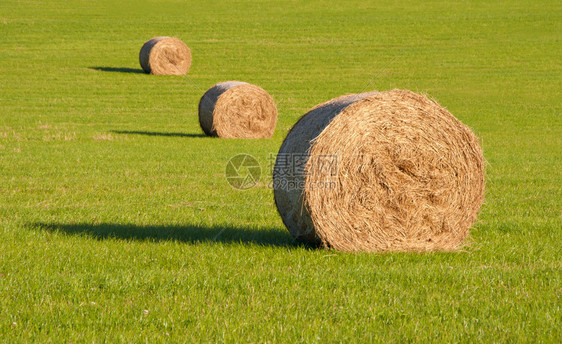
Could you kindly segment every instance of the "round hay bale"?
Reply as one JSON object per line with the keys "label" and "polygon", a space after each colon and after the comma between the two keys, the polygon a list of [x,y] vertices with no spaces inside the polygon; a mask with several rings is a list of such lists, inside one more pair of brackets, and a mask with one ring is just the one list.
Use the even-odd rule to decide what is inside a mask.
{"label": "round hay bale", "polygon": [[273,136],[277,120],[277,109],[273,99],[265,90],[258,86],[238,81],[228,81],[213,85],[202,97],[199,103],[199,121],[202,129],[208,136],[217,136],[223,138],[267,138]]}
{"label": "round hay bale", "polygon": [[293,127],[282,144],[274,166],[273,179],[275,202],[285,225],[297,240],[343,251],[409,251],[454,250],[463,242],[476,218],[484,196],[484,161],[482,151],[473,132],[437,103],[424,96],[405,90],[392,90],[339,97],[316,107],[303,116]]}
{"label": "round hay bale", "polygon": [[140,65],[145,72],[155,75],[184,75],[188,72],[191,65],[191,53],[187,45],[177,38],[169,37],[157,37],[151,39],[144,44],[140,51],[139,56]]}

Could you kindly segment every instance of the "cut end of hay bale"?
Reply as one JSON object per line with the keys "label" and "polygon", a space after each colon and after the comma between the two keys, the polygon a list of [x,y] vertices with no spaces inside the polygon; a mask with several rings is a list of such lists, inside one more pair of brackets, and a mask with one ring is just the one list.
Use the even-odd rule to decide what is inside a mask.
{"label": "cut end of hay bale", "polygon": [[267,138],[273,136],[277,120],[277,109],[272,97],[261,87],[240,81],[229,81],[216,84],[207,91],[202,97],[199,104],[199,119],[201,127],[208,136],[217,136],[223,138]]}
{"label": "cut end of hay bale", "polygon": [[440,105],[424,96],[405,90],[393,90],[340,97],[315,107],[299,120],[291,130],[281,147],[274,169],[274,187],[276,204],[285,224],[293,236],[300,240],[344,251],[410,251],[453,250],[462,244],[475,220],[484,196],[484,160],[477,138],[470,130]]}
{"label": "cut end of hay bale", "polygon": [[139,54],[140,65],[145,72],[155,75],[186,75],[191,65],[191,53],[189,48],[180,39],[171,37],[157,37],[151,39],[144,44]]}

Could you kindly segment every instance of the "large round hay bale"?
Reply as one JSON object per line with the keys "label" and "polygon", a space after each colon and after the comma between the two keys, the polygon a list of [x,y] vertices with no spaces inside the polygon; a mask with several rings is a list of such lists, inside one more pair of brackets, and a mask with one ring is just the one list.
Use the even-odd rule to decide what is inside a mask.
{"label": "large round hay bale", "polygon": [[424,96],[405,90],[393,90],[340,97],[319,105],[303,116],[293,127],[282,144],[275,164],[273,177],[275,201],[282,219],[293,236],[298,240],[342,251],[408,251],[453,250],[463,242],[476,218],[484,196],[484,159],[478,140],[471,130],[438,104]]}
{"label": "large round hay bale", "polygon": [[228,81],[213,85],[202,97],[199,103],[199,121],[202,129],[208,136],[217,136],[223,138],[267,138],[273,136],[277,120],[277,109],[273,99],[262,87],[239,81]]}
{"label": "large round hay bale", "polygon": [[151,39],[144,44],[140,51],[139,56],[140,65],[145,72],[156,75],[184,75],[188,72],[191,65],[191,53],[187,45],[177,38],[169,37],[157,37]]}

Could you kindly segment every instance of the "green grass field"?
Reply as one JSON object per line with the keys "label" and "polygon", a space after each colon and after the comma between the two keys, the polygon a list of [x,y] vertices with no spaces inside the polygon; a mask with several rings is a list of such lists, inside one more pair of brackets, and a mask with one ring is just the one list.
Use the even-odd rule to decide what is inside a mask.
{"label": "green grass field", "polygon": [[[0,8],[0,342],[9,342],[437,342],[562,342],[562,3],[555,1],[392,2],[376,4],[364,1],[126,1],[118,5],[109,1],[1,1]],[[294,242],[278,216],[269,186],[271,163],[291,125],[312,106],[345,93],[403,88],[430,94],[479,135],[488,162],[486,199],[468,247],[456,253],[406,254],[352,254],[307,248]],[[276,99],[280,118],[273,138],[266,140],[225,140],[203,137],[197,118],[198,98],[215,82],[238,79],[262,86]],[[178,36],[192,49],[193,63],[188,77],[154,76],[141,73],[137,55],[145,40],[160,35]],[[255,155],[264,170],[259,186],[243,192],[229,186],[224,173],[228,158],[240,153]]]}

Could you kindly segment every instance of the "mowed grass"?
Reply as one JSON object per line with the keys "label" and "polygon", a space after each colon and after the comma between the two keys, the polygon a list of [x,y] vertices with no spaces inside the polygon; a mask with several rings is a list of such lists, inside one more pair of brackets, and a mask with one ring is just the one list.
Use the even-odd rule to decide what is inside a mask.
{"label": "mowed grass", "polygon": [[[557,1],[469,2],[394,2],[388,4],[359,1],[129,1],[118,4],[106,1],[1,1],[0,17],[0,342],[401,342],[561,342],[562,268],[562,103],[562,5]],[[293,242],[276,211],[269,183],[272,160],[288,130],[309,107],[344,93],[402,88],[429,93],[480,136],[488,164],[486,202],[471,235],[470,245],[456,253],[350,254],[304,247]],[[204,91],[218,81],[241,80],[261,85],[276,99],[280,117],[274,138],[266,140],[223,140],[204,137],[198,125],[197,104]],[[145,40],[162,34],[181,38],[193,51],[193,67],[187,77],[159,77],[141,74],[137,55]],[[256,156],[262,167],[262,182],[248,191],[231,189],[224,175],[227,159],[242,152]]]}

